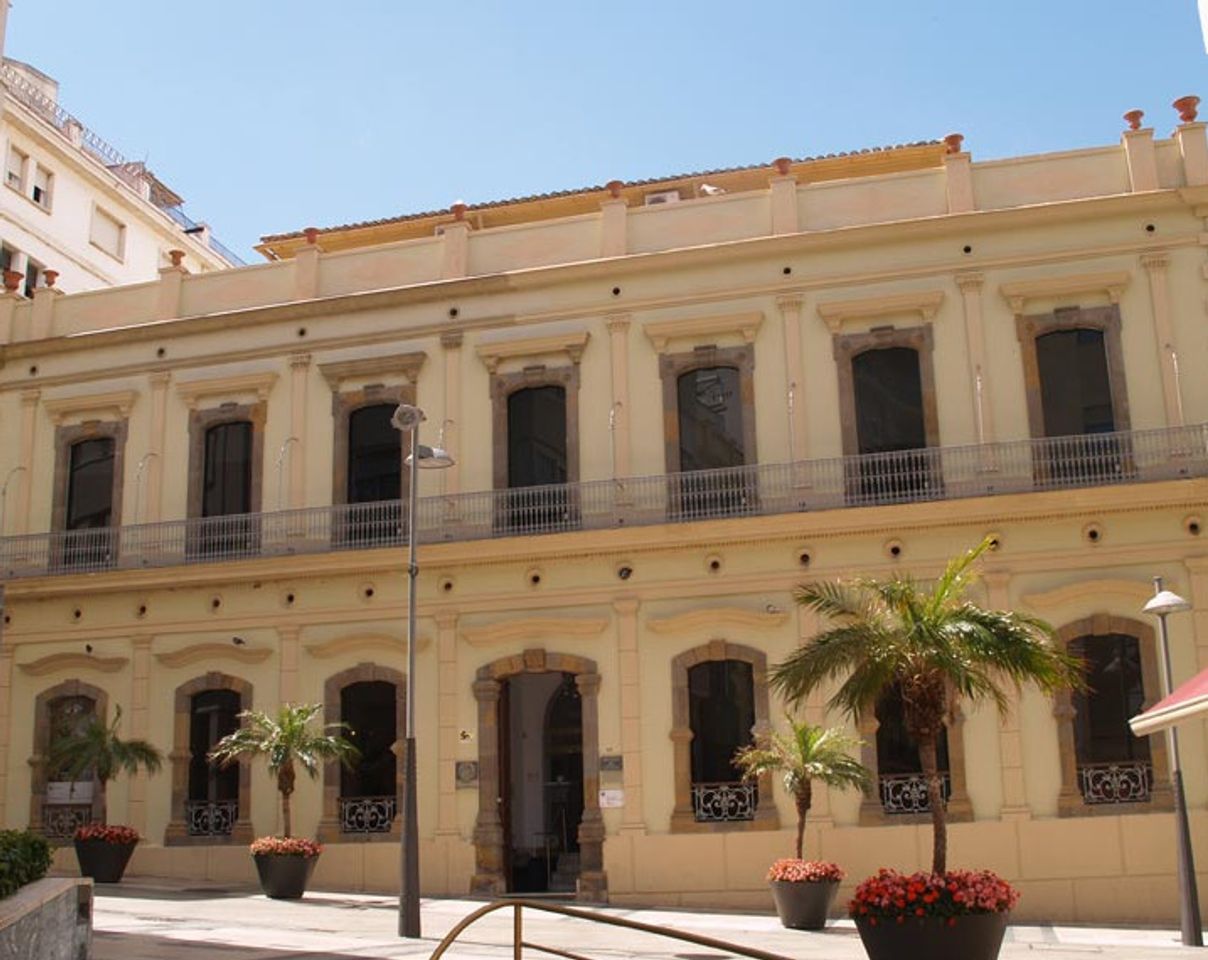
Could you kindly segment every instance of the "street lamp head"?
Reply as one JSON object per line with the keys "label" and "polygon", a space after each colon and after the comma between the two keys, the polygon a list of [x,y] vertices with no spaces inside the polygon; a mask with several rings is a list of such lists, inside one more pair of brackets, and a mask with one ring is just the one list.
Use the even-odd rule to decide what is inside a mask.
{"label": "street lamp head", "polygon": [[1157,592],[1142,608],[1142,612],[1157,616],[1163,616],[1168,614],[1187,611],[1192,608],[1190,603],[1185,599],[1171,591],[1163,589]]}
{"label": "street lamp head", "polygon": [[394,428],[401,431],[410,431],[416,429],[421,422],[426,419],[422,410],[416,406],[404,403],[398,405],[391,418],[391,423]]}
{"label": "street lamp head", "polygon": [[[418,443],[417,448],[419,456],[418,463],[418,469],[441,469],[453,466],[456,462],[449,453],[440,447],[432,447]],[[413,458],[409,453],[404,461],[409,466]]]}

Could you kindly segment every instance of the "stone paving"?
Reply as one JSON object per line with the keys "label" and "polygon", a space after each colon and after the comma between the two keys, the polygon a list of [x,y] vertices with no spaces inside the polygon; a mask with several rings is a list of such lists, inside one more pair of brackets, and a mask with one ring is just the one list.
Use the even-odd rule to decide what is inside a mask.
{"label": "stone paving", "polygon": [[[423,940],[411,941],[397,938],[396,901],[379,895],[310,893],[302,901],[271,901],[252,889],[128,881],[96,888],[94,918],[94,959],[99,960],[384,960],[429,956],[442,936],[464,916],[483,905],[481,901],[439,899],[423,900]],[[858,960],[865,956],[851,922],[839,921],[822,934],[783,930],[774,916],[679,910],[604,908],[602,912],[738,943],[802,960]],[[1001,955],[1002,960],[1085,960],[1090,957],[1136,960],[1171,960],[1205,953],[1182,947],[1176,930],[1035,926],[1010,927]],[[524,911],[524,940],[607,960],[634,957],[662,960],[718,960],[727,955],[709,948],[565,917]],[[471,926],[446,956],[476,960],[511,957],[512,912],[495,913]],[[527,949],[526,957],[549,956]]]}

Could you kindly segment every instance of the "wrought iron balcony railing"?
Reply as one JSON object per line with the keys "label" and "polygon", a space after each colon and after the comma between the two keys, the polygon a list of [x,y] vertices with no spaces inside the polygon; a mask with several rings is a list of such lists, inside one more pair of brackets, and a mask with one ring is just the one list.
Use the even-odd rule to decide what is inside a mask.
{"label": "wrought iron balcony railing", "polygon": [[186,815],[188,836],[230,836],[238,819],[239,812],[237,800],[214,801],[195,801],[191,800],[186,802]]}
{"label": "wrought iron balcony railing", "polygon": [[1078,769],[1078,780],[1085,804],[1120,804],[1148,802],[1151,798],[1153,786],[1153,768],[1149,761],[1123,761],[1116,763],[1079,764]]}
{"label": "wrought iron balcony railing", "polygon": [[[419,501],[416,526],[419,543],[461,541],[909,503],[1147,482],[1208,476],[1208,423],[1185,427],[916,450],[643,477],[427,497]],[[0,579],[181,565],[269,556],[313,554],[407,543],[407,519],[398,500],[255,514],[175,520],[134,526],[29,535],[0,539]]]}
{"label": "wrought iron balcony railing", "polygon": [[364,797],[339,797],[341,832],[347,834],[389,833],[397,813],[397,796],[366,796]]}
{"label": "wrought iron balcony railing", "polygon": [[[880,775],[878,779],[882,809],[886,814],[895,815],[925,813],[931,810],[927,779],[921,774]],[[941,773],[941,784],[944,803],[946,808],[951,791],[951,785],[949,773]]]}
{"label": "wrought iron balcony railing", "polygon": [[42,816],[41,833],[50,840],[72,840],[77,829],[87,825],[93,821],[93,809],[91,803],[69,803],[63,804],[47,803],[42,806]]}
{"label": "wrought iron balcony railing", "polygon": [[697,822],[741,821],[754,819],[758,799],[757,784],[750,782],[733,782],[693,783],[691,788],[694,817]]}

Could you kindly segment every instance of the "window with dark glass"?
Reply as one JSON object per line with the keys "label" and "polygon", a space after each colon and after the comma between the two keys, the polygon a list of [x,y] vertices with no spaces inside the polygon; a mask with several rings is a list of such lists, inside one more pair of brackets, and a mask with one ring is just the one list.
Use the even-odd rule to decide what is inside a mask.
{"label": "window with dark glass", "polygon": [[[927,786],[921,775],[921,766],[918,748],[908,733],[904,722],[901,688],[894,684],[877,702],[874,713],[878,722],[876,737],[878,773],[882,806],[886,813],[897,814],[923,812],[930,809]],[[945,800],[949,786],[949,765],[947,729],[940,733],[937,742],[937,764],[945,789]]]}
{"label": "window with dark glass", "polygon": [[740,466],[745,462],[743,442],[743,417],[739,371],[731,367],[710,367],[692,370],[680,375],[677,381],[677,408],[681,470],[688,471]]}
{"label": "window with dark glass", "polygon": [[395,406],[387,403],[358,408],[349,414],[348,431],[347,502],[351,504],[398,500],[401,495],[401,433],[392,426],[391,421]]}
{"label": "window with dark glass", "polygon": [[208,754],[218,741],[239,727],[237,716],[241,709],[241,698],[238,692],[230,690],[207,690],[192,696],[190,707],[190,751],[188,799],[197,802],[238,801],[239,769],[237,764],[219,768],[208,761]]}
{"label": "window with dark glass", "polygon": [[925,448],[927,442],[918,351],[907,347],[888,347],[866,351],[852,357],[852,365],[859,454],[884,453]]}
{"label": "window with dark glass", "polygon": [[397,738],[397,692],[394,684],[386,681],[361,681],[344,686],[340,693],[341,720],[346,726],[345,735],[359,751],[359,757],[352,767],[340,767],[340,801],[341,831],[345,833],[380,833],[389,831],[397,811],[397,759],[392,748]]}
{"label": "window with dark glass", "polygon": [[205,435],[204,466],[202,500],[202,516],[209,517],[249,513],[252,508],[252,451],[253,425],[245,420],[218,424],[208,429]]}
{"label": "window with dark glass", "polygon": [[1052,332],[1036,337],[1036,350],[1040,381],[1045,434],[1049,437],[1104,433],[1115,431],[1115,423],[1104,336],[1102,330],[1079,328]]}
{"label": "window with dark glass", "polygon": [[507,397],[507,427],[508,444],[507,477],[509,488],[566,483],[568,479],[568,460],[566,394],[563,387],[551,385],[522,388]]}
{"label": "window with dark glass", "polygon": [[67,505],[64,523],[66,531],[102,528],[111,526],[113,502],[115,447],[114,441],[110,436],[78,441],[71,446],[69,455]]}
{"label": "window with dark glass", "polygon": [[[53,755],[62,740],[82,733],[96,713],[96,703],[92,698],[84,695],[58,697],[50,702],[49,709],[50,736],[48,746],[48,755]],[[62,768],[52,768],[47,771],[47,781],[64,781],[68,773]],[[91,770],[78,775],[77,783],[91,782],[93,775]],[[90,792],[83,802],[91,801]],[[62,797],[60,802],[69,802],[67,797]],[[80,797],[73,797],[74,802],[81,802]],[[60,798],[50,798],[52,802]]]}
{"label": "window with dark glass", "polygon": [[717,660],[698,664],[688,669],[689,720],[692,733],[691,750],[691,774],[694,812],[698,821],[752,819],[757,802],[756,785],[752,782],[742,783],[741,771],[733,765],[733,756],[738,749],[752,742],[755,717],[753,676],[751,663],[735,660]]}

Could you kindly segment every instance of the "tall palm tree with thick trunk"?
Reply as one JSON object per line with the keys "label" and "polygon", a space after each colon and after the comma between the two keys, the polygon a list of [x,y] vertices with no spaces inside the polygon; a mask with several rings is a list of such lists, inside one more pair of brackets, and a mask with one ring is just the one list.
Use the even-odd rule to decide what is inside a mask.
{"label": "tall palm tree with thick trunk", "polygon": [[990,700],[1004,713],[1008,706],[1003,686],[1033,684],[1046,693],[1083,685],[1080,661],[1054,647],[1051,628],[1043,621],[1021,613],[986,610],[967,599],[967,591],[975,577],[975,562],[991,546],[989,539],[948,563],[940,578],[927,586],[900,574],[884,580],[861,578],[839,583],[818,582],[799,589],[796,599],[828,620],[830,625],[772,669],[770,681],[790,702],[797,702],[823,683],[840,682],[829,705],[856,719],[875,709],[877,701],[895,684],[901,691],[904,729],[918,749],[922,774],[926,780],[933,828],[933,873],[944,874],[947,866],[946,814],[937,759],[937,740],[957,698],[971,702]]}
{"label": "tall palm tree with thick trunk", "polygon": [[225,767],[243,757],[263,756],[281,797],[284,833],[286,837],[292,836],[291,796],[295,789],[298,765],[314,780],[323,762],[335,759],[346,765],[351,765],[359,755],[357,748],[340,734],[346,725],[339,723],[316,727],[311,723],[323,707],[318,704],[302,705],[282,704],[275,717],[258,710],[243,711],[238,716],[241,726],[218,742],[208,754],[210,761]]}

